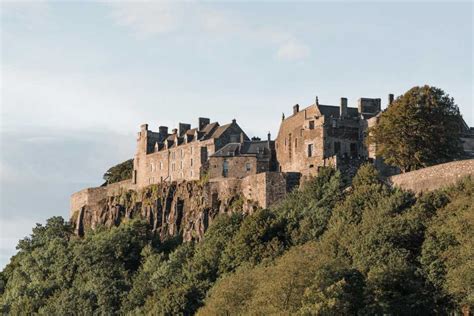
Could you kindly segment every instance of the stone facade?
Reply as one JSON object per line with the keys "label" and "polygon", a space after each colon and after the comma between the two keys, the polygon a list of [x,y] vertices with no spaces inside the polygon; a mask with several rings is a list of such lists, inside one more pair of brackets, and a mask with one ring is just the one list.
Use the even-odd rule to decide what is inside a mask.
{"label": "stone facade", "polygon": [[248,141],[249,139],[234,119],[230,124],[221,126],[216,122],[211,124],[209,119],[199,118],[199,127],[191,129],[189,124],[180,123],[179,129],[175,129],[168,135],[168,127],[159,126],[159,132],[150,131],[147,124],[142,125],[137,137],[137,150],[134,159],[133,182],[139,189],[148,185],[165,182],[199,180],[203,171],[203,166],[207,163],[209,156],[230,142],[238,142],[241,138]]}
{"label": "stone facade", "polygon": [[261,141],[257,139],[250,141],[243,141],[240,143],[229,143],[214,154],[210,156],[207,171],[210,178],[242,178],[251,175],[264,172],[275,171],[275,157],[274,142],[270,140],[270,134],[267,141]]}
{"label": "stone facade", "polygon": [[363,157],[368,158],[369,149],[365,148],[364,141],[370,119],[375,117],[381,110],[381,99],[360,98],[357,108],[348,107],[347,98],[341,98],[340,106],[322,105],[318,101],[300,111],[298,104],[293,107],[293,114],[287,118],[283,116],[276,142],[276,153],[279,172],[299,172],[305,175],[317,175],[318,167],[334,165],[334,156],[356,159]]}

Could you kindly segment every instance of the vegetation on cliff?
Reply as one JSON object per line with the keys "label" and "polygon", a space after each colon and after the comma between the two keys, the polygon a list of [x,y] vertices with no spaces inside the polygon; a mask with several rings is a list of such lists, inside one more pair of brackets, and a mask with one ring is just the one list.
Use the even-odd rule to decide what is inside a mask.
{"label": "vegetation on cliff", "polygon": [[462,119],[459,109],[452,98],[439,88],[426,85],[421,87],[414,87],[398,98],[382,113],[378,124],[371,129],[371,142],[377,144],[377,155],[384,157],[386,163],[399,168],[404,172],[411,171],[429,166],[454,160],[464,155],[460,138]]}
{"label": "vegetation on cliff", "polygon": [[45,226],[37,225],[31,236],[18,243],[19,251],[0,275],[1,312],[15,314],[177,314],[298,314],[302,315],[375,314],[444,314],[474,306],[472,263],[474,244],[474,208],[473,204],[474,180],[465,179],[453,187],[416,197],[411,193],[391,188],[380,182],[376,171],[371,166],[364,166],[354,179],[350,188],[346,188],[339,173],[329,169],[290,195],[275,208],[244,216],[237,212],[230,216],[219,216],[212,222],[201,243],[182,243],[179,239],[161,242],[152,235],[146,223],[134,220],[110,229],[99,228],[78,239],[72,234],[69,224],[59,217],[51,218]]}
{"label": "vegetation on cliff", "polygon": [[110,184],[113,183],[118,182],[132,178],[133,166],[133,159],[130,159],[125,161],[110,168],[104,173],[103,178],[105,181],[104,185]]}

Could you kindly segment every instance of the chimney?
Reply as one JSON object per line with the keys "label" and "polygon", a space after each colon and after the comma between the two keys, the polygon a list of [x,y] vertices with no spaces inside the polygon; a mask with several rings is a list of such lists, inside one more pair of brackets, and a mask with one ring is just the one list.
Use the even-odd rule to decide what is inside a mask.
{"label": "chimney", "polygon": [[198,120],[198,130],[201,131],[206,125],[210,124],[210,119],[208,118],[204,118],[200,117]]}
{"label": "chimney", "polygon": [[271,141],[271,134],[269,131],[267,135],[267,140],[270,141]]}
{"label": "chimney", "polygon": [[297,114],[299,111],[299,104],[297,104],[293,106],[293,115]]}
{"label": "chimney", "polygon": [[172,128],[172,134],[177,134],[178,130],[179,129],[174,128],[173,130]]}
{"label": "chimney", "polygon": [[234,119],[236,118],[232,119],[232,124],[236,124],[236,119]]}
{"label": "chimney", "polygon": [[191,129],[191,125],[186,123],[179,123],[179,136],[182,136],[187,131]]}
{"label": "chimney", "polygon": [[141,127],[141,131],[147,131],[148,129],[148,124],[143,124],[139,127]]}
{"label": "chimney", "polygon": [[168,127],[166,126],[159,126],[159,134],[165,136],[169,135],[168,134]]}
{"label": "chimney", "polygon": [[342,97],[340,100],[340,118],[347,117],[347,98]]}
{"label": "chimney", "polygon": [[389,94],[388,97],[388,106],[392,105],[392,104],[394,100],[394,94]]}

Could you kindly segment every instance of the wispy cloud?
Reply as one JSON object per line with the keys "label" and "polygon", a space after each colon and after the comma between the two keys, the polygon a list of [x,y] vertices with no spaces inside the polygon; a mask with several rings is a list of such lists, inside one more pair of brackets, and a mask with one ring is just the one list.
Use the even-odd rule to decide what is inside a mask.
{"label": "wispy cloud", "polygon": [[271,46],[279,60],[288,60],[292,61],[307,58],[310,54],[310,48],[299,40],[295,34],[271,25],[260,26],[250,23],[234,12],[228,10],[218,9],[201,3],[165,2],[123,2],[111,3],[110,7],[112,11],[111,15],[117,24],[131,29],[140,38],[148,38],[168,33],[189,32],[198,31],[211,36],[224,33],[230,39],[236,36],[248,42],[249,45],[253,45],[255,41],[261,43],[266,43]]}
{"label": "wispy cloud", "polygon": [[139,2],[133,1],[131,2],[114,2],[110,3],[112,10],[112,15],[114,19],[118,24],[132,28],[139,36],[144,37],[161,33],[166,33],[174,31],[180,26],[180,12],[177,5],[170,2],[161,1],[153,2]]}
{"label": "wispy cloud", "polygon": [[310,52],[309,48],[305,45],[293,39],[283,43],[279,48],[276,54],[277,58],[281,60],[296,60],[303,59],[309,56]]}

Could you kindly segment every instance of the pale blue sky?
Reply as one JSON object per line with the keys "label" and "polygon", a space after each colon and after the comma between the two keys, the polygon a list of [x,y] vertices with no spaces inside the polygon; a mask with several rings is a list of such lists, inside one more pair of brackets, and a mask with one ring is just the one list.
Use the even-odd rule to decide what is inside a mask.
{"label": "pale blue sky", "polygon": [[340,97],[348,97],[350,106],[355,106],[358,97],[381,97],[385,105],[388,93],[401,94],[412,86],[427,84],[438,86],[455,98],[467,123],[474,126],[473,95],[473,3],[444,2],[386,2],[380,3],[340,2],[190,2],[1,2],[1,84],[0,227],[1,235],[0,266],[4,265],[13,253],[18,239],[28,234],[34,224],[54,215],[68,218],[69,195],[80,188],[99,185],[104,171],[110,166],[133,156],[135,143],[134,135],[141,123],[148,122],[152,129],[160,125],[176,126],[179,121],[195,124],[199,115],[225,123],[235,118],[249,134],[264,137],[269,130],[276,135],[282,112],[289,113],[295,103],[305,106],[312,103],[317,94],[324,104],[338,104]]}

